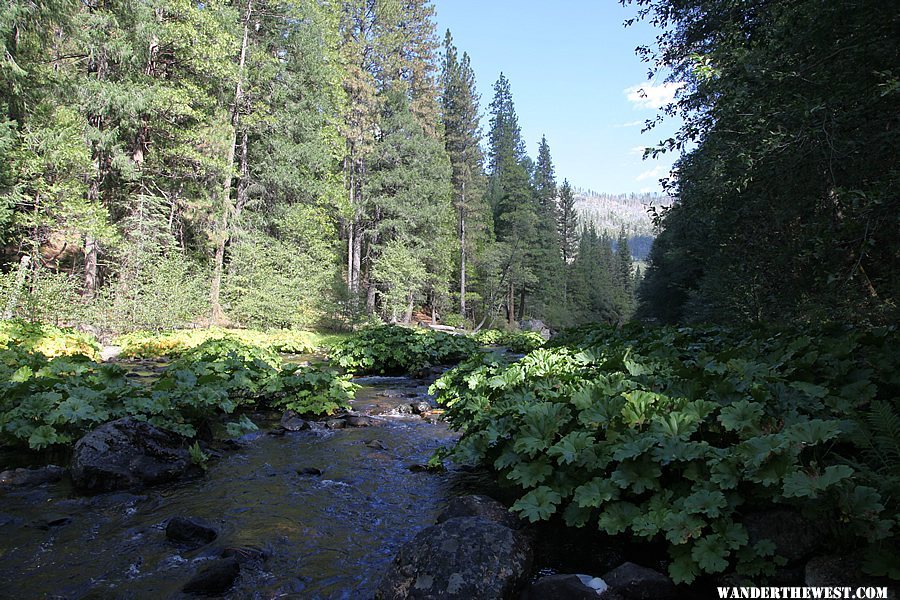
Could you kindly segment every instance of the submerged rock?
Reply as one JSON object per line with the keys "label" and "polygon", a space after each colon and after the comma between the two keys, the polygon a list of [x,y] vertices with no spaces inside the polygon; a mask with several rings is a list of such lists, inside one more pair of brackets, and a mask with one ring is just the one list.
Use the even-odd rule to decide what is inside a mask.
{"label": "submerged rock", "polygon": [[467,495],[454,498],[449,502],[447,508],[437,517],[437,522],[441,523],[453,518],[464,517],[480,517],[512,529],[520,529],[523,524],[516,516],[509,512],[506,506],[499,502],[483,495]]}
{"label": "submerged rock", "polygon": [[439,598],[450,600],[467,600],[475,598],[511,598],[526,580],[532,559],[532,551],[527,539],[521,534],[499,524],[479,517],[463,517],[451,519],[423,530],[402,548],[381,581],[375,598],[386,600]]}
{"label": "submerged rock", "polygon": [[19,486],[28,486],[39,485],[45,483],[58,482],[63,476],[66,470],[61,467],[53,465],[49,465],[44,467],[28,469],[22,468],[7,470],[0,472],[0,485]]}
{"label": "submerged rock", "polygon": [[342,419],[348,427],[360,427],[381,426],[386,424],[385,420],[363,415],[345,415]]}
{"label": "submerged rock", "polygon": [[53,528],[60,527],[71,523],[72,517],[68,515],[48,515],[31,523],[31,526],[37,529],[44,530],[49,530]]}
{"label": "submerged rock", "polygon": [[218,533],[216,529],[198,520],[184,517],[173,517],[169,521],[166,527],[166,535],[167,539],[174,542],[200,545],[208,543],[214,540],[218,537]]}
{"label": "submerged rock", "polygon": [[674,582],[667,576],[654,570],[630,562],[626,562],[601,577],[614,591],[631,600],[675,600],[679,597]]}
{"label": "submerged rock", "polygon": [[266,561],[270,557],[270,553],[264,549],[253,546],[243,546],[239,547],[233,547],[225,548],[221,553],[222,558],[235,558],[239,563],[253,562],[260,563]]}
{"label": "submerged rock", "polygon": [[297,474],[301,476],[322,476],[322,470],[314,467],[304,467],[296,469]]}
{"label": "submerged rock", "polygon": [[240,564],[237,558],[232,557],[215,561],[200,570],[182,589],[184,593],[199,595],[218,595],[222,594],[232,587],[240,572]]}
{"label": "submerged rock", "polygon": [[172,433],[163,431],[150,424],[131,417],[127,417],[100,426],[84,436],[75,444],[70,470],[73,483],[78,490],[89,492],[102,492],[167,482],[180,478],[194,468],[184,438]]}

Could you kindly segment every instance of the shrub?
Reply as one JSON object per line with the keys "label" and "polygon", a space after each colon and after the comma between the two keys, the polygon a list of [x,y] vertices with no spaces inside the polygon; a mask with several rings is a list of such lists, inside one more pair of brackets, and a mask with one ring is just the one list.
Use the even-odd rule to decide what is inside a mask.
{"label": "shrub", "polygon": [[[348,377],[320,367],[288,365],[281,369],[278,355],[271,349],[252,346],[232,339],[215,339],[187,351],[164,370],[159,380],[148,386],[137,384],[126,377],[126,371],[117,365],[99,364],[82,356],[49,358],[18,347],[0,349],[0,440],[7,444],[25,444],[34,449],[71,443],[86,431],[104,422],[128,415],[145,419],[157,426],[188,436],[195,435],[197,426],[205,419],[233,413],[240,407],[269,406],[291,408],[302,414],[314,416],[330,414],[349,405],[355,390]],[[228,425],[229,432],[237,433],[255,426],[243,415],[239,421]]]}
{"label": "shrub", "polygon": [[723,329],[613,329],[592,327],[573,332],[557,348],[536,350],[515,364],[494,356],[466,362],[439,379],[432,387],[452,426],[463,434],[453,453],[458,460],[487,464],[521,492],[513,508],[532,521],[561,517],[569,527],[595,526],[609,535],[626,534],[667,544],[671,560],[668,573],[678,582],[689,582],[701,574],[734,569],[751,576],[770,572],[780,560],[767,539],[751,545],[741,519],[747,512],[774,504],[790,504],[837,525],[831,533],[844,544],[871,545],[867,566],[872,573],[897,575],[892,536],[897,526],[896,467],[869,461],[868,446],[891,443],[863,433],[866,413],[891,402],[896,415],[898,359],[890,343],[894,330],[824,332],[816,336],[795,332],[734,333]]}
{"label": "shrub", "polygon": [[538,332],[527,331],[523,332],[517,332],[489,329],[472,334],[473,339],[481,344],[503,346],[516,353],[527,353],[543,346],[546,342]]}
{"label": "shrub", "polygon": [[113,342],[122,348],[123,356],[151,358],[165,356],[177,356],[209,340],[229,339],[262,348],[266,348],[276,352],[295,353],[313,353],[322,342],[322,336],[308,332],[292,330],[272,330],[265,332],[251,330],[212,328],[205,329],[191,329],[162,333],[144,331],[134,332],[117,337]]}
{"label": "shrub", "polygon": [[16,319],[0,321],[0,347],[6,347],[15,346],[27,352],[36,352],[48,357],[81,355],[93,359],[99,358],[100,345],[92,335],[67,328],[61,328],[46,324],[32,323]]}
{"label": "shrub", "polygon": [[330,356],[335,363],[347,371],[353,373],[399,374],[418,371],[426,367],[457,362],[477,352],[478,346],[476,342],[467,336],[455,335],[428,329],[412,329],[393,325],[367,328],[355,335],[335,344]]}

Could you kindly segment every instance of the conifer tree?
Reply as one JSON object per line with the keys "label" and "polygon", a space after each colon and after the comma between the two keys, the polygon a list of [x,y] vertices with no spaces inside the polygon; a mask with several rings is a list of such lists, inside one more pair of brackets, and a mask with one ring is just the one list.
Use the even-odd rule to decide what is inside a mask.
{"label": "conifer tree", "polygon": [[441,81],[441,101],[445,146],[451,162],[454,204],[457,215],[457,231],[459,243],[459,310],[461,316],[466,317],[466,299],[468,279],[468,258],[476,246],[473,241],[485,235],[485,219],[489,218],[484,201],[483,155],[480,146],[481,134],[478,111],[478,97],[475,87],[475,78],[468,55],[464,53],[460,60],[448,29],[445,36]]}
{"label": "conifer tree", "polygon": [[[494,97],[490,105],[491,115],[489,136],[489,197],[494,216],[495,232],[505,255],[503,273],[506,289],[506,313],[508,324],[513,325],[516,319],[516,292],[521,292],[522,286],[534,284],[534,277],[529,267],[526,254],[537,224],[537,214],[534,205],[529,177],[529,165],[520,132],[509,83],[502,73],[494,86]],[[519,314],[524,314],[524,308],[519,304]]]}

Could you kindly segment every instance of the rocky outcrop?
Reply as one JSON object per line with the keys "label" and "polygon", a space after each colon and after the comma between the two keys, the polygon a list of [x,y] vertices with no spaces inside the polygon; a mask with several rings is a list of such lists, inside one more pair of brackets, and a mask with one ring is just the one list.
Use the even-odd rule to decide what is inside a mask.
{"label": "rocky outcrop", "polygon": [[446,600],[469,600],[473,598],[501,599],[514,597],[527,578],[532,558],[531,546],[525,536],[502,525],[480,517],[452,518],[423,530],[402,548],[382,580],[375,597],[381,600],[420,599],[439,598]]}
{"label": "rocky outcrop", "polygon": [[163,431],[143,421],[128,417],[102,425],[88,433],[75,444],[70,471],[74,487],[85,492],[100,492],[138,487],[172,481],[183,476],[195,468],[186,447],[185,439],[175,434]]}
{"label": "rocky outcrop", "polygon": [[679,596],[672,580],[667,576],[654,570],[630,562],[626,562],[601,577],[613,591],[630,600],[677,600]]}

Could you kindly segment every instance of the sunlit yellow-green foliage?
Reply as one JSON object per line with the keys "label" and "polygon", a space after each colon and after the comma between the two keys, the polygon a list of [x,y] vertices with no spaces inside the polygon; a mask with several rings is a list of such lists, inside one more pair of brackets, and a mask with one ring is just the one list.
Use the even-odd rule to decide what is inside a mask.
{"label": "sunlit yellow-green foliage", "polygon": [[0,324],[0,348],[16,347],[31,353],[38,353],[50,358],[61,356],[69,356],[82,355],[94,360],[99,358],[100,346],[96,338],[89,334],[66,328],[60,328],[52,325],[32,323],[19,320],[2,320]]}
{"label": "sunlit yellow-green foliage", "polygon": [[342,336],[336,335],[325,335],[314,332],[284,329],[264,331],[213,327],[202,329],[179,330],[163,333],[141,331],[120,336],[114,339],[113,343],[122,348],[122,355],[126,357],[155,357],[179,355],[210,340],[221,339],[230,339],[277,352],[292,353],[312,353],[323,347],[328,346]]}

